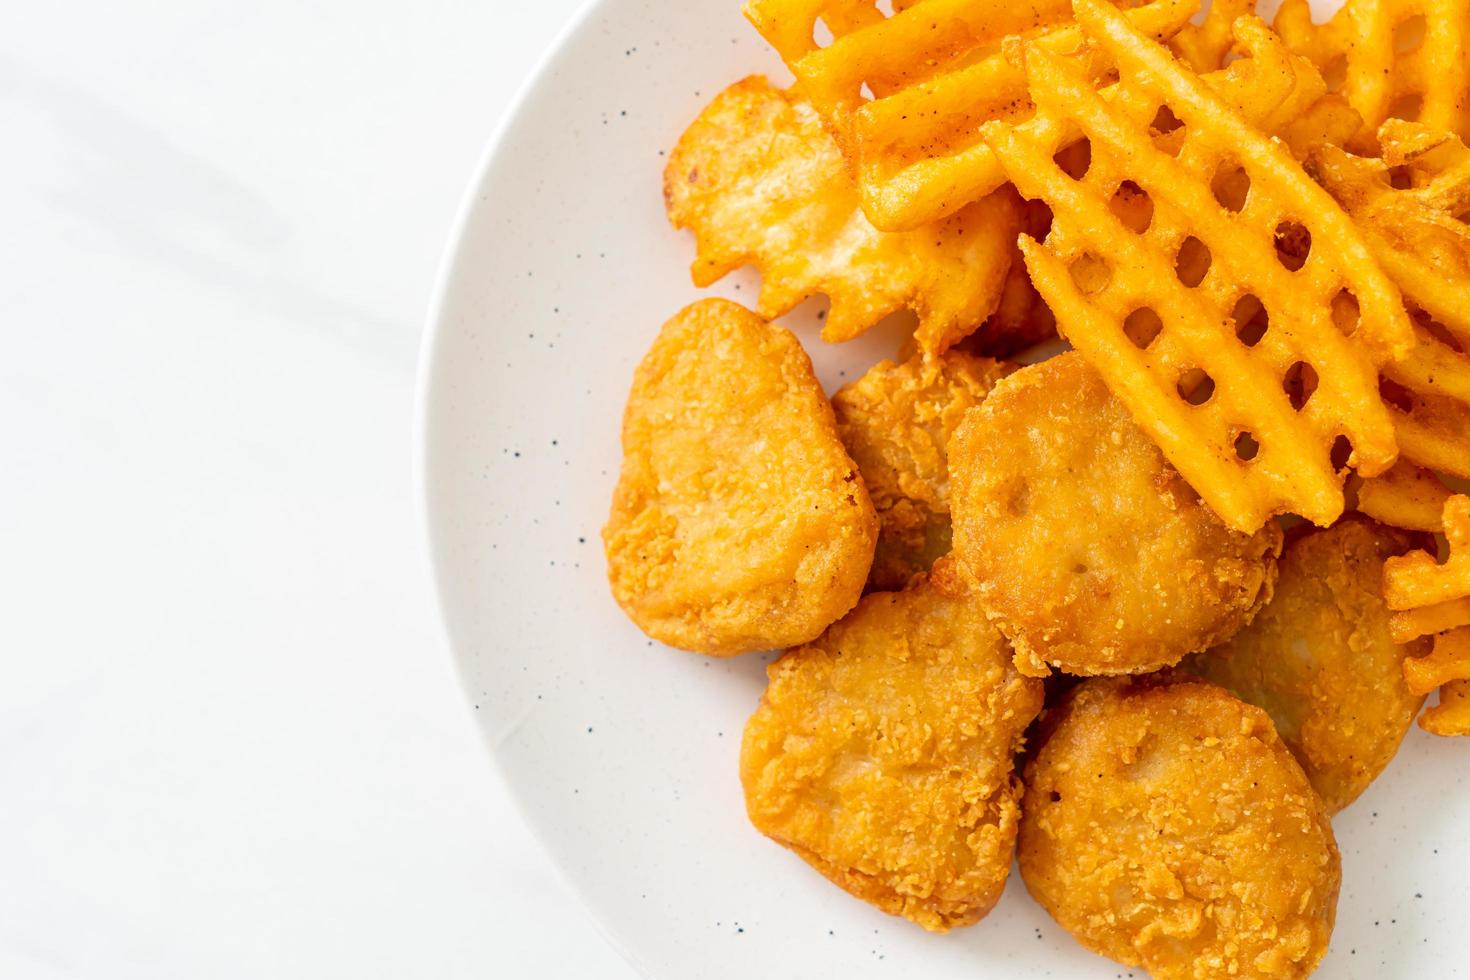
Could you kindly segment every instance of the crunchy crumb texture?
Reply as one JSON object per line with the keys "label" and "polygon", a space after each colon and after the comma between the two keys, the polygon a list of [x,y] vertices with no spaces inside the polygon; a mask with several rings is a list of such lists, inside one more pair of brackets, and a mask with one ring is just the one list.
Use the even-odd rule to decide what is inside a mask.
{"label": "crunchy crumb texture", "polygon": [[690,306],[668,322],[636,371],[623,422],[623,466],[603,535],[613,595],[632,620],[654,639],[689,650],[718,656],[783,647],[809,641],[851,609],[862,592],[879,526],[860,475],[838,438],[832,410],[797,339],[732,302],[710,299]]}
{"label": "crunchy crumb texture", "polygon": [[860,471],[882,524],[867,588],[888,591],[900,589],[914,574],[928,570],[937,559],[949,553],[951,544],[947,454],[948,440],[966,412],[980,403],[999,379],[1015,368],[992,360],[954,351],[931,359],[917,353],[901,364],[883,360],[859,379],[840,389],[832,399],[840,436]]}
{"label": "crunchy crumb texture", "polygon": [[[981,327],[960,343],[959,347],[971,353],[994,357],[1010,356],[1057,337],[1056,318],[1033,284],[1018,246],[1013,243],[1013,255],[995,310]],[[1040,201],[1023,201],[1022,233],[1040,241],[1045,239],[1051,223],[1051,211]]]}
{"label": "crunchy crumb texture", "polygon": [[982,600],[1015,646],[1022,670],[1045,674],[1048,665],[1079,675],[1141,673],[1177,663],[1182,657],[1227,639],[1250,621],[1272,593],[1282,535],[1274,521],[1249,536],[1230,530],[1193,492],[1080,356],[1071,352],[1021,370],[1000,382],[983,404],[968,414],[949,445],[954,551],[977,580]]}
{"label": "crunchy crumb texture", "polygon": [[999,899],[1008,873],[1016,834],[1021,788],[1012,767],[1026,727],[1042,707],[1042,683],[1015,671],[1008,647],[942,559],[928,577],[919,577],[904,592],[867,595],[856,610],[814,643],[790,651],[769,667],[770,685],[744,733],[740,772],[751,822],[763,833],[787,847],[849,893],[934,932],[971,924],[983,917]]}
{"label": "crunchy crumb texture", "polygon": [[890,313],[911,308],[918,316],[917,340],[925,351],[941,352],[977,329],[998,305],[1023,218],[1020,199],[1010,190],[999,191],[947,219],[906,232],[881,233],[864,217],[855,185],[837,145],[809,104],[795,94],[774,87],[762,76],[750,76],[722,91],[688,128],[672,152],[663,178],[666,210],[673,225],[694,231],[699,252],[690,272],[696,285],[706,286],[745,264],[757,265],[763,277],[758,310],[768,318],[781,315],[812,294],[825,293],[832,301],[822,338],[836,342],[857,337]]}
{"label": "crunchy crumb texture", "polygon": [[1311,530],[1287,544],[1274,597],[1251,624],[1225,644],[1185,662],[1188,670],[1228,689],[1246,701],[1265,709],[1329,810],[1334,813],[1351,803],[1391,761],[1425,698],[1411,693],[1403,678],[1403,660],[1428,654],[1431,642],[1425,637],[1402,646],[1394,643],[1389,631],[1389,612],[1380,592],[1384,560],[1414,548],[1416,536],[1360,518],[1349,518],[1328,530]]}
{"label": "crunchy crumb texture", "polygon": [[1155,980],[1215,980],[1219,978],[1302,978],[1310,974],[1328,947],[1340,884],[1340,859],[1327,812],[1263,711],[1208,683],[1090,680],[1046,718],[1050,735],[1026,769],[1028,786],[1019,838],[1019,863],[1024,882],[1037,901],[1085,947],[1125,964],[1144,967]]}

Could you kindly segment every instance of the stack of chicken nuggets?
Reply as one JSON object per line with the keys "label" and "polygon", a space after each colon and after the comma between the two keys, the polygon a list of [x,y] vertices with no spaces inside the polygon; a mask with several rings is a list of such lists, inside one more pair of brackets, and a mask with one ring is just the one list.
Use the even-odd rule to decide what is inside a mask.
{"label": "stack of chicken nuggets", "polygon": [[[669,320],[638,369],[623,422],[624,463],[604,537],[614,598],[649,637],[710,657],[784,648],[745,732],[740,768],[751,823],[852,895],[936,932],[977,923],[999,899],[1015,853],[1029,893],[1083,946],[1160,978],[1307,977],[1328,950],[1342,875],[1330,817],[1353,802],[1391,761],[1429,694],[1440,693],[1420,724],[1435,735],[1470,735],[1470,496],[1456,494],[1470,475],[1470,65],[1470,18],[1428,18],[1417,0],[1351,0],[1324,25],[1291,0],[1268,26],[1248,0],[1218,0],[1202,14],[1191,0],[1049,0],[1021,6],[984,0],[748,0],[746,15],[793,72],[790,88],[751,76],[715,96],[670,153],[663,190],[671,224],[694,233],[697,286],[751,264],[763,275],[757,309],[704,299]],[[831,301],[821,342],[843,343],[896,313],[914,324],[904,348],[828,398],[797,338],[772,320],[819,293]]]}

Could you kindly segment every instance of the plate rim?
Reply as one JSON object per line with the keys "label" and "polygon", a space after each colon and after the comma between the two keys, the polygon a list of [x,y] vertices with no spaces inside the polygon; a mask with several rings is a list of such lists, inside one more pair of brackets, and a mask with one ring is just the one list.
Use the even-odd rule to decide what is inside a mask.
{"label": "plate rim", "polygon": [[599,938],[639,977],[649,977],[633,953],[601,917],[530,816],[528,808],[473,715],[467,658],[456,638],[447,607],[444,567],[437,520],[431,506],[431,431],[435,405],[434,382],[442,353],[448,297],[461,272],[462,254],[469,226],[478,209],[480,194],[502,154],[507,150],[511,131],[520,120],[533,93],[545,82],[562,51],[587,27],[609,0],[582,0],[539,53],[486,138],[458,200],[445,242],[437,261],[418,347],[414,383],[411,458],[414,516],[421,574],[427,575],[431,588],[433,613],[442,651],[450,659],[458,689],[456,698],[462,717],[473,725],[477,742],[494,780],[558,880],[574,896]]}

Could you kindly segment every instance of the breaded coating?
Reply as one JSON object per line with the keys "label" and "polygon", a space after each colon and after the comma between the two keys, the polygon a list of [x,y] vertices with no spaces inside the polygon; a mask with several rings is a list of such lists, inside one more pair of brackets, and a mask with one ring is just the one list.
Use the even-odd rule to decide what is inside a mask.
{"label": "breaded coating", "polygon": [[1311,529],[1287,543],[1274,597],[1251,624],[1226,643],[1185,662],[1186,669],[1224,687],[1269,713],[1281,738],[1296,757],[1330,812],[1335,813],[1351,803],[1391,761],[1425,698],[1411,693],[1403,678],[1403,661],[1430,652],[1428,637],[1398,646],[1389,633],[1389,612],[1380,591],[1384,560],[1414,548],[1417,536],[1351,516],[1328,530]]}
{"label": "breaded coating", "polygon": [[1341,877],[1340,859],[1327,812],[1263,711],[1210,684],[1194,680],[1171,683],[1122,678],[1091,680],[1080,687],[1043,721],[1050,734],[1026,770],[1027,789],[1019,841],[1019,869],[1032,896],[1083,945],[1122,964],[1144,967],[1155,980],[1198,980],[1306,977],[1324,955],[1332,930]]}
{"label": "breaded coating", "polygon": [[668,322],[636,371],[623,422],[623,466],[603,536],[613,596],[632,620],[652,638],[688,650],[721,656],[794,645],[811,640],[852,608],[862,592],[876,543],[878,522],[860,475],[838,438],[832,409],[812,371],[811,362],[793,335],[727,300],[707,300],[691,305]]}
{"label": "breaded coating", "polygon": [[977,580],[982,600],[1015,647],[1021,670],[1045,674],[1048,664],[1078,675],[1139,673],[1161,668],[1230,637],[1250,620],[1271,595],[1282,532],[1273,521],[1249,536],[1231,530],[1201,501],[1080,356],[1071,352],[1019,371],[1000,382],[985,402],[966,416],[949,446],[954,551]]}
{"label": "breaded coating", "polygon": [[[1013,244],[1014,253],[995,310],[982,326],[959,344],[958,348],[976,354],[993,357],[1008,357],[1057,337],[1056,319],[1032,282],[1019,248]],[[1022,233],[1039,241],[1044,240],[1051,224],[1051,211],[1040,201],[1023,201]]]}
{"label": "breaded coating", "polygon": [[900,593],[873,593],[816,642],[790,651],[768,668],[770,685],[745,730],[740,769],[750,819],[758,830],[787,847],[849,893],[934,932],[973,924],[998,901],[1008,874],[1016,834],[1021,788],[1012,767],[1025,729],[1042,705],[1042,683],[1015,671],[1008,646],[965,591],[946,559]]}
{"label": "breaded coating", "polygon": [[928,570],[935,560],[951,551],[947,452],[948,440],[967,411],[980,403],[999,379],[1015,368],[992,360],[954,351],[931,359],[917,353],[902,363],[882,361],[857,380],[841,388],[832,398],[840,437],[857,464],[882,524],[868,586],[869,590],[899,590],[914,574]]}
{"label": "breaded coating", "polygon": [[751,76],[722,91],[687,129],[671,153],[663,178],[666,209],[673,226],[693,230],[699,251],[690,271],[696,285],[707,286],[742,265],[757,265],[763,278],[758,310],[768,318],[781,315],[812,294],[825,293],[832,301],[822,336],[833,343],[857,337],[890,313],[911,308],[919,319],[916,336],[922,350],[939,353],[976,330],[997,306],[1023,221],[1021,199],[1007,187],[941,221],[906,232],[882,232],[873,227],[861,210],[858,192],[840,150],[808,102],[794,92],[776,89],[763,76]]}

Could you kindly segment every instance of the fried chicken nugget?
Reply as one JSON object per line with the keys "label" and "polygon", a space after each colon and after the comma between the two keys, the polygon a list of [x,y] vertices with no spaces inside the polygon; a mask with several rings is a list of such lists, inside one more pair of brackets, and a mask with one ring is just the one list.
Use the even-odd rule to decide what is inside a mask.
{"label": "fried chicken nugget", "polygon": [[1264,709],[1332,814],[1351,804],[1390,762],[1425,698],[1411,694],[1401,673],[1404,659],[1428,654],[1431,641],[1425,637],[1403,646],[1394,643],[1381,587],[1383,562],[1416,546],[1415,536],[1362,518],[1348,518],[1328,530],[1313,529],[1287,543],[1273,599],[1249,625],[1228,642],[1186,662],[1186,669],[1226,688],[1248,702]]}
{"label": "fried chicken nugget", "polygon": [[740,769],[750,819],[758,830],[796,853],[829,879],[858,898],[938,932],[979,921],[998,901],[1008,874],[1016,834],[1021,788],[1012,767],[1025,730],[1042,706],[1042,683],[1015,671],[1006,641],[988,622],[946,559],[900,593],[873,593],[815,643],[791,650],[768,668],[770,684],[745,730]]}
{"label": "fried chicken nugget", "polygon": [[1238,700],[1221,688],[1196,680],[1171,683],[1122,678],[1087,681],[1044,719],[1049,736],[1026,768],[1027,791],[1019,837],[1019,869],[1032,896],[1085,947],[1127,965],[1144,967],[1156,980],[1195,980],[1306,977],[1325,953],[1332,930],[1341,876],[1340,859],[1327,812],[1263,711]]}
{"label": "fried chicken nugget", "polygon": [[1079,354],[1068,353],[1009,375],[958,427],[949,448],[955,553],[978,581],[981,599],[1016,648],[1018,667],[1030,673],[1046,674],[1048,664],[1079,675],[1139,673],[1161,668],[1226,639],[1248,623],[1272,594],[1282,536],[1274,521],[1249,536],[1232,531],[1197,497]]}
{"label": "fried chicken nugget", "polygon": [[723,656],[808,642],[851,609],[860,596],[876,544],[878,522],[860,475],[838,438],[832,410],[797,339],[788,331],[767,323],[734,302],[706,299],[687,308],[667,322],[636,372],[623,423],[624,461],[603,536],[613,596],[631,619],[651,637],[682,649]]}
{"label": "fried chicken nugget", "polygon": [[867,587],[873,590],[899,590],[914,574],[927,570],[951,548],[947,453],[948,440],[966,412],[982,401],[996,382],[1014,367],[953,350],[939,357],[912,356],[904,362],[882,361],[857,380],[841,388],[832,398],[840,437],[857,465],[880,518],[881,530]]}

